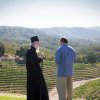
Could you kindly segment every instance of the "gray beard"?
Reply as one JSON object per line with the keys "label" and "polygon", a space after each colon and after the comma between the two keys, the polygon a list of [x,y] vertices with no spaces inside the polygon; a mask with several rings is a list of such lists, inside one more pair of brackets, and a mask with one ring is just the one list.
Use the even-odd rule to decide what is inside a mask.
{"label": "gray beard", "polygon": [[37,53],[39,53],[39,46],[36,50]]}

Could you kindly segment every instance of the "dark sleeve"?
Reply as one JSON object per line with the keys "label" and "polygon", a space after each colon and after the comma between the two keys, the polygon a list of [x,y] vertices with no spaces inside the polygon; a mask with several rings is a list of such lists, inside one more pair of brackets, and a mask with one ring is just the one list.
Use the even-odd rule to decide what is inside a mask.
{"label": "dark sleeve", "polygon": [[41,61],[42,63],[42,59],[38,57],[35,51],[30,52],[32,51],[28,52],[27,54],[27,57],[31,65],[35,65],[40,63]]}

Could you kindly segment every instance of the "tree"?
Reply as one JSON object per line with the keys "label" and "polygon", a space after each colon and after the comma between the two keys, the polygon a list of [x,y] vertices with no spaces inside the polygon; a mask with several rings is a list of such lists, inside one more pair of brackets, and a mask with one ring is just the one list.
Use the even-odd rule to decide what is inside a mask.
{"label": "tree", "polygon": [[98,63],[99,61],[100,63],[100,51],[96,52],[95,55]]}
{"label": "tree", "polygon": [[86,58],[87,59],[87,63],[91,63],[92,64],[97,62],[97,58],[95,53],[91,51],[92,52],[88,52]]}
{"label": "tree", "polygon": [[50,61],[54,60],[54,56],[52,52],[49,50],[45,48],[41,48],[39,54],[40,56],[44,56],[45,60],[50,60]]}
{"label": "tree", "polygon": [[5,51],[5,49],[4,45],[0,40],[0,57],[4,55]]}
{"label": "tree", "polygon": [[23,57],[24,59],[27,48],[23,47],[20,47],[20,49],[16,51],[16,55],[20,57]]}
{"label": "tree", "polygon": [[84,63],[85,61],[85,56],[83,55],[78,55],[77,60],[78,63]]}
{"label": "tree", "polygon": [[16,50],[16,55],[22,58],[23,59],[18,59],[14,60],[16,61],[16,63],[20,64],[24,64],[26,60],[26,54],[27,48],[25,47],[20,47],[20,49],[18,50]]}

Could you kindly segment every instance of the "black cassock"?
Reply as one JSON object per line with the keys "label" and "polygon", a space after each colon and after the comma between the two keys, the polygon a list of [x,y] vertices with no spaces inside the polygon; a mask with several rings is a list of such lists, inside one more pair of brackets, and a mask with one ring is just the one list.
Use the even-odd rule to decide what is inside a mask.
{"label": "black cassock", "polygon": [[40,67],[40,62],[42,61],[41,58],[38,57],[36,51],[37,50],[33,47],[32,47],[27,51],[26,56],[26,62],[27,76],[27,100],[49,100],[48,92],[47,89],[43,74],[42,75],[42,71]]}

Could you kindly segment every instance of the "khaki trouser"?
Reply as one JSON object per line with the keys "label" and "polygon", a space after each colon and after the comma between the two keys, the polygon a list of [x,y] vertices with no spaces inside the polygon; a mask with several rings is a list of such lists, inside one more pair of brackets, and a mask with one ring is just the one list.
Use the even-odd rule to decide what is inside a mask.
{"label": "khaki trouser", "polygon": [[73,85],[71,84],[73,84],[72,80],[72,76],[67,76],[69,77],[57,77],[57,85],[56,85],[59,98],[59,100],[72,100],[72,91]]}

